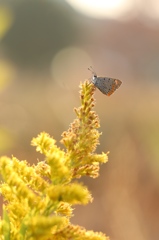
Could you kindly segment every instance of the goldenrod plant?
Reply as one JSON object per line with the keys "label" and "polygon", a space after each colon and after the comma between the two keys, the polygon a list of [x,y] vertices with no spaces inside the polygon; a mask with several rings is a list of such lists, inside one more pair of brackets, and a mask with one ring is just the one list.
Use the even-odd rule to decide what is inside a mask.
{"label": "goldenrod plant", "polygon": [[92,197],[87,187],[76,181],[83,176],[88,176],[94,178],[98,177],[99,173],[99,164],[107,162],[107,153],[98,154],[94,153],[99,142],[100,132],[97,130],[100,126],[98,117],[93,110],[95,102],[94,96],[95,86],[87,80],[80,85],[81,89],[80,94],[81,106],[75,109],[76,117],[67,132],[63,132],[61,142],[64,146],[65,150],[61,149],[56,145],[56,141],[45,132],[40,133],[37,137],[32,140],[31,145],[36,147],[36,151],[44,155],[44,159],[31,166],[26,160],[20,161],[15,157],[9,158],[5,156],[0,158],[0,172],[3,180],[0,187],[0,191],[3,198],[3,215],[0,224],[0,239],[3,240],[89,240],[106,240],[110,239],[100,232],[89,231],[77,225],[73,225],[70,220],[73,213],[73,206],[77,204],[87,204],[92,201]]}

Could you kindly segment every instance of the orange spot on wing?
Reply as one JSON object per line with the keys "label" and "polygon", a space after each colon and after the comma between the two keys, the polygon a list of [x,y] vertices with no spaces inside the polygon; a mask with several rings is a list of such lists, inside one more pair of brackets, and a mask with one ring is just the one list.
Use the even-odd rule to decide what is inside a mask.
{"label": "orange spot on wing", "polygon": [[116,85],[115,82],[112,86],[111,90],[107,93],[107,96],[110,96],[113,92],[114,94],[114,92],[116,89]]}
{"label": "orange spot on wing", "polygon": [[107,96],[109,96],[113,93],[114,93],[115,90],[119,88],[122,83],[120,80],[116,79],[115,80],[113,84],[112,83],[112,88],[111,89],[108,93]]}

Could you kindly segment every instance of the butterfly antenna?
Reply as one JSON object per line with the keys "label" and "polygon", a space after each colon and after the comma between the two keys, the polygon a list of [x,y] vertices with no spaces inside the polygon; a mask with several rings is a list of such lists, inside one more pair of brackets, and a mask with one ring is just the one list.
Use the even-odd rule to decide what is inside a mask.
{"label": "butterfly antenna", "polygon": [[93,75],[97,75],[96,74],[94,71],[92,66],[91,66],[87,69],[90,71],[91,71]]}

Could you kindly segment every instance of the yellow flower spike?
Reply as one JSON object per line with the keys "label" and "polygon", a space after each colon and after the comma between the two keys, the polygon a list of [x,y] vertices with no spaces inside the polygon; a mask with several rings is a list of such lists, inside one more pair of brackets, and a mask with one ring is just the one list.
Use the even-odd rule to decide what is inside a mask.
{"label": "yellow flower spike", "polygon": [[39,175],[37,175],[34,168],[27,165],[30,165],[26,162],[28,161],[20,161],[14,157],[11,158],[13,159],[6,158],[8,157],[3,157],[2,159],[1,157],[0,165],[1,171],[4,178],[9,177],[13,174],[11,173],[16,173],[25,184],[31,185],[34,190],[41,190],[41,191],[48,187],[48,183],[42,179]]}
{"label": "yellow flower spike", "polygon": [[68,225],[64,230],[56,234],[54,240],[72,239],[75,240],[109,240],[109,237],[107,237],[102,233],[100,232],[86,231],[85,228],[80,227],[82,226],[74,225]]}
{"label": "yellow flower spike", "polygon": [[65,215],[69,217],[73,216],[72,215],[72,212],[73,210],[70,205],[70,204],[65,202],[61,202],[58,206],[57,211],[56,209],[56,213],[61,213],[59,214]]}
{"label": "yellow flower spike", "polygon": [[83,186],[79,184],[75,183],[74,183],[64,186],[65,185],[51,186],[48,190],[48,194],[51,200],[57,202],[66,202],[72,204],[86,204],[90,201],[92,201],[92,198],[88,190]]}
{"label": "yellow flower spike", "polygon": [[28,211],[28,206],[23,201],[23,204],[20,203],[16,196],[12,193],[12,189],[6,184],[2,184],[0,190],[1,194],[5,200],[6,201],[10,203],[11,204],[5,205],[4,204],[4,209],[8,211],[10,214],[10,220],[11,218],[13,222],[14,221],[16,220],[18,219],[16,218],[21,219],[21,217],[25,216],[27,209]]}
{"label": "yellow flower spike", "polygon": [[13,157],[12,158],[12,166],[14,170],[21,178],[24,182],[31,186],[34,190],[38,190],[43,191],[48,187],[48,183],[36,173],[35,168],[34,166],[34,168],[28,165],[27,161],[19,161],[17,158]]}
{"label": "yellow flower spike", "polygon": [[7,201],[11,201],[12,197],[11,194],[11,190],[9,186],[7,185],[9,184],[3,183],[0,185],[0,192],[2,196],[3,194],[3,196]]}
{"label": "yellow flower spike", "polygon": [[[76,173],[78,167],[80,168],[85,165],[94,162],[107,162],[107,157],[105,153],[105,156],[98,157],[94,157],[94,152],[96,148],[99,143],[99,138],[100,134],[96,129],[100,127],[100,125],[98,117],[94,111],[92,110],[95,104],[95,101],[93,95],[95,90],[94,85],[90,83],[86,80],[84,83],[80,85],[81,89],[80,94],[81,102],[82,106],[78,108],[75,108],[75,112],[77,116],[77,117],[71,125],[67,132],[62,133],[62,137],[63,137],[61,141],[65,146],[67,150],[67,153],[68,157],[71,161],[71,166],[76,169]],[[97,171],[94,175],[94,171],[92,167],[92,174],[91,174],[90,170],[88,175],[93,177],[98,176]],[[76,176],[74,173],[74,177]]]}
{"label": "yellow flower spike", "polygon": [[54,216],[50,217],[40,216],[35,216],[37,217],[32,217],[32,218],[29,222],[23,223],[27,225],[27,234],[26,239],[30,239],[32,236],[32,239],[43,239],[43,237],[45,237],[44,239],[49,239],[49,237],[53,239],[53,234],[54,234],[59,231],[60,231],[66,227],[69,223],[68,219],[66,217]]}
{"label": "yellow flower spike", "polygon": [[17,199],[21,200],[22,199],[27,199],[28,204],[32,207],[37,206],[37,205],[40,201],[40,198],[34,194],[18,176],[17,174],[13,173],[12,174],[9,178],[8,178],[6,182],[7,182],[10,187],[11,187],[13,195],[14,194],[16,194],[17,198]]}
{"label": "yellow flower spike", "polygon": [[66,160],[65,156],[65,152],[61,151],[55,144],[55,140],[50,137],[47,133],[43,132],[42,133],[38,135],[38,137],[33,139],[31,143],[34,146],[36,146],[36,150],[41,152],[41,153],[45,154],[46,158],[46,161],[50,167],[50,172],[49,170],[51,181],[55,184],[62,183],[70,181],[70,177],[71,177],[70,171],[67,166],[68,164],[68,157]]}
{"label": "yellow flower spike", "polygon": [[0,223],[0,239],[17,240],[27,239],[30,240],[50,240],[48,239],[61,240],[71,239],[78,240],[109,240],[104,234],[86,230],[79,226],[70,225],[69,220],[72,215],[73,210],[72,205],[79,204],[87,204],[92,201],[92,196],[86,187],[79,183],[74,183],[73,180],[84,176],[88,176],[94,178],[98,177],[100,163],[107,163],[107,153],[97,154],[95,152],[101,133],[97,130],[100,126],[98,117],[93,110],[95,104],[95,100],[93,96],[95,89],[93,84],[86,81],[81,84],[80,98],[81,104],[80,108],[75,108],[76,118],[70,126],[67,132],[63,132],[61,141],[66,149],[65,151],[58,148],[54,139],[44,132],[40,133],[37,137],[32,140],[31,144],[36,147],[36,150],[44,155],[44,160],[39,162],[35,165],[30,166],[27,161],[20,161],[14,157],[10,158],[4,157],[0,158],[0,173],[4,181],[0,186],[0,191],[3,196],[4,202],[4,214],[3,219]]}
{"label": "yellow flower spike", "polygon": [[51,175],[50,167],[47,163],[43,161],[44,162],[38,162],[37,165],[34,165],[35,173],[39,176],[46,177],[50,179]]}
{"label": "yellow flower spike", "polygon": [[97,178],[99,175],[99,165],[97,162],[96,164],[92,165],[94,164],[89,165],[87,164],[83,166],[76,169],[74,169],[73,176],[73,178],[81,178],[81,176],[88,176],[93,178]]}
{"label": "yellow flower spike", "polygon": [[51,154],[50,153],[46,159],[46,160],[50,166],[51,175],[50,177],[52,181],[52,183],[56,185],[56,184],[69,182],[71,178],[72,173],[71,175],[70,169],[65,165],[66,161],[62,152],[58,151],[56,153],[56,151]]}
{"label": "yellow flower spike", "polygon": [[[10,189],[10,198],[14,200],[19,201],[23,203],[26,203],[31,207],[41,208],[42,204],[42,201],[40,201],[40,197],[38,195],[34,194],[32,190],[28,187],[14,170],[13,167],[13,162],[11,159],[4,157],[3,156],[0,160],[0,168],[2,175],[4,179],[8,185]],[[1,188],[3,185],[2,183],[2,185]],[[15,197],[16,195],[16,199]],[[23,204],[25,205],[27,204]]]}
{"label": "yellow flower spike", "polygon": [[57,149],[57,146],[55,145],[56,141],[52,138],[49,136],[50,135],[44,132],[43,132],[41,133],[37,136],[38,137],[32,139],[31,144],[32,146],[36,146],[36,151],[40,151],[38,152],[45,154],[43,155],[47,155],[47,153],[54,150],[55,149]]}

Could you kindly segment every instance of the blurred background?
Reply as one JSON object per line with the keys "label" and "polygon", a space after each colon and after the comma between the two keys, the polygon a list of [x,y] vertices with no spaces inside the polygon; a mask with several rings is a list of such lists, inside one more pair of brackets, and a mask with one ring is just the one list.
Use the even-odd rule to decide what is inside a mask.
{"label": "blurred background", "polygon": [[159,0],[86,0],[13,0],[0,0],[0,156],[5,155],[9,156],[13,155],[22,160],[26,159],[31,163],[36,163],[38,158],[43,159],[30,144],[31,139],[42,131],[46,131],[57,140],[58,146],[62,147],[59,142],[63,131],[67,130],[75,115],[72,108],[80,106],[79,95],[79,83],[92,77],[87,68],[92,65],[98,75],[117,78],[123,82],[122,86],[110,97],[103,95],[98,89],[95,94],[96,102],[95,109],[100,118],[102,135],[100,139],[101,143],[97,150],[98,153],[110,151],[108,163],[101,166],[100,176],[97,180],[86,178],[81,179],[88,187],[94,198],[93,203],[86,206],[76,206],[72,223],[81,225],[89,230],[101,231],[109,235],[111,240],[159,240],[159,234],[159,88]]}

